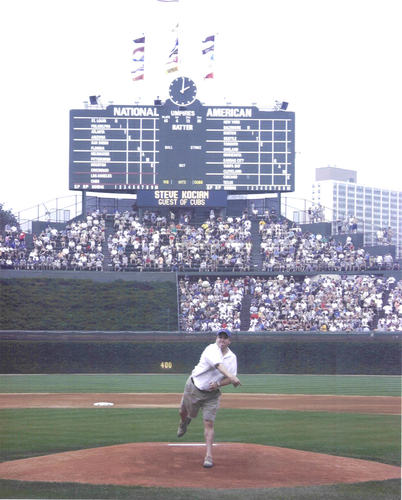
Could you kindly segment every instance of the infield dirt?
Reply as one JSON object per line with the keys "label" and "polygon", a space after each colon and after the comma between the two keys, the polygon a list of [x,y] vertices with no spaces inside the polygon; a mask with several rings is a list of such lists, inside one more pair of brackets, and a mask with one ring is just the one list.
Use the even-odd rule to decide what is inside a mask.
{"label": "infield dirt", "polygon": [[[390,396],[344,396],[322,395],[294,395],[272,394],[222,394],[220,406],[224,408],[247,409],[285,410],[292,411],[317,411],[386,414],[401,414],[401,402],[402,398]],[[8,394],[2,393],[0,397],[0,408],[88,408],[99,402],[112,402],[114,407],[127,408],[145,408],[153,407],[174,408],[179,406],[181,394],[175,393],[49,393],[20,393]]]}

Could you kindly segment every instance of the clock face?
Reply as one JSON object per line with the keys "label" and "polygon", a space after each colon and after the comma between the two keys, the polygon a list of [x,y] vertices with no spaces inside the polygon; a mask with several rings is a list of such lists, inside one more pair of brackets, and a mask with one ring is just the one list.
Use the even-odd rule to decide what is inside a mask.
{"label": "clock face", "polygon": [[169,89],[169,97],[173,103],[179,106],[187,106],[191,104],[195,101],[197,90],[195,83],[191,79],[187,77],[182,76],[178,77],[171,82]]}

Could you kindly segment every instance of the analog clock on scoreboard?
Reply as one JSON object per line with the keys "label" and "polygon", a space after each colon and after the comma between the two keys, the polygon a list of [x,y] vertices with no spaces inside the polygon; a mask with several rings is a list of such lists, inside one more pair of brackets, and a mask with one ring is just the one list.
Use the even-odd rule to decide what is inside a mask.
{"label": "analog clock on scoreboard", "polygon": [[170,85],[169,90],[169,96],[171,101],[175,104],[179,106],[189,106],[195,101],[197,90],[195,83],[191,79],[187,77],[182,76],[173,80]]}

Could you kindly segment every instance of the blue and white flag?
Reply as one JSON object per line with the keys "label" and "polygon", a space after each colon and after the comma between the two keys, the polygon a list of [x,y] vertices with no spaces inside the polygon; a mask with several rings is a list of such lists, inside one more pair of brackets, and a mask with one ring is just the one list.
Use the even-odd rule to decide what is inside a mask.
{"label": "blue and white flag", "polygon": [[214,78],[214,62],[215,40],[215,35],[208,35],[202,42],[202,46],[201,50],[203,62],[203,78],[205,79]]}
{"label": "blue and white flag", "polygon": [[166,64],[166,73],[170,73],[178,71],[179,53],[178,27],[177,24],[171,32],[170,42],[168,46],[169,47],[169,51]]}

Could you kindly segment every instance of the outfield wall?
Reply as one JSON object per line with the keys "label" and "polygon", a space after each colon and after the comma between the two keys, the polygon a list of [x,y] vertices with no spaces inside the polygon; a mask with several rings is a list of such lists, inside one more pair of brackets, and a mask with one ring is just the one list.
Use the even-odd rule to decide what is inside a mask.
{"label": "outfield wall", "polygon": [[[141,332],[138,336],[133,332],[87,332],[81,336],[79,332],[0,332],[0,372],[9,374],[48,373],[189,373],[198,360],[203,348],[215,338],[212,334],[185,335],[177,333],[169,335]],[[272,334],[258,335],[245,333],[234,335],[232,347],[238,357],[239,371],[243,373],[304,374],[334,374],[401,375],[401,336],[392,334],[323,334]]]}

